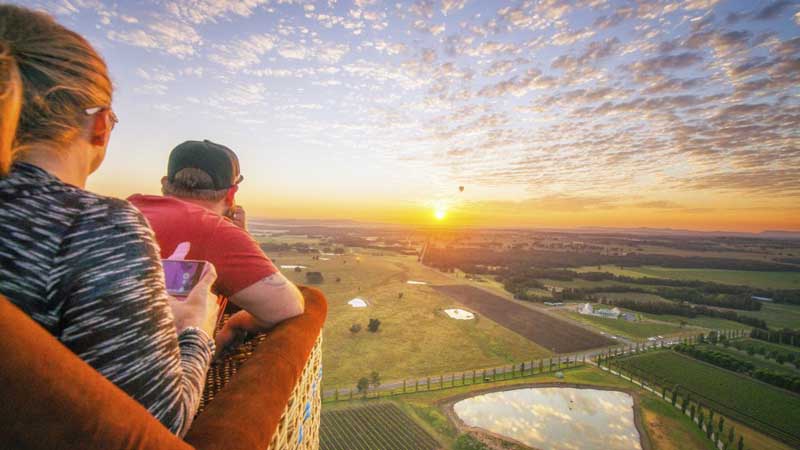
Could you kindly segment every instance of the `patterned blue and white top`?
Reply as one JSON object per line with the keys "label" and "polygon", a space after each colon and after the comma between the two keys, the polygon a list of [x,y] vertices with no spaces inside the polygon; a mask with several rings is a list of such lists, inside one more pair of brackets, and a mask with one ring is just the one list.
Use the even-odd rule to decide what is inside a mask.
{"label": "patterned blue and white top", "polygon": [[183,436],[189,427],[198,407],[207,371],[213,352],[213,344],[204,332],[191,328],[177,335],[167,295],[156,240],[144,217],[126,201],[97,195],[64,183],[36,166],[17,163],[8,176],[0,179],[0,291],[81,358],[140,403],[174,433]]}

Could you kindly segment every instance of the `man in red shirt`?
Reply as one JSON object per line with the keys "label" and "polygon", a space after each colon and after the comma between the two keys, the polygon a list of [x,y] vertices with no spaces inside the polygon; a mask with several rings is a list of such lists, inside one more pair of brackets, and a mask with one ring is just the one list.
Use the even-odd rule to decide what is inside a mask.
{"label": "man in red shirt", "polygon": [[155,233],[163,258],[200,260],[209,261],[215,266],[218,277],[213,289],[217,294],[227,297],[244,311],[236,312],[217,335],[217,347],[222,350],[244,331],[259,331],[273,326],[279,322],[302,313],[304,309],[303,295],[273,264],[246,230],[244,210],[234,204],[235,195],[242,180],[237,156],[227,147],[206,140],[185,142],[174,148],[169,157],[167,176],[162,178],[162,191],[165,196],[133,195],[128,199],[145,215]]}

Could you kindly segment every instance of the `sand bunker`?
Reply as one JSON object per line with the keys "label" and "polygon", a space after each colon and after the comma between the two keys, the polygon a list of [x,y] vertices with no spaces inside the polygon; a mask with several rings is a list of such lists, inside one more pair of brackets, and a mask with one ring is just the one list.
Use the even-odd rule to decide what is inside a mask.
{"label": "sand bunker", "polygon": [[353,307],[356,308],[363,308],[367,307],[367,305],[366,301],[360,298],[355,298],[347,302]]}
{"label": "sand bunker", "polygon": [[445,309],[444,312],[450,317],[457,320],[471,320],[475,318],[475,315],[471,312],[460,309]]}
{"label": "sand bunker", "polygon": [[429,283],[422,281],[407,280],[407,284],[414,285],[426,285]]}

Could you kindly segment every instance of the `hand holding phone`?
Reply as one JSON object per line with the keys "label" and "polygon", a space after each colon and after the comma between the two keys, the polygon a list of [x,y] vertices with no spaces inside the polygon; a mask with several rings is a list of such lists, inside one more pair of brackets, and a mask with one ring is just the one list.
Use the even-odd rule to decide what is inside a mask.
{"label": "hand holding phone", "polygon": [[171,260],[167,259],[162,261],[165,277],[167,292],[171,295],[177,297],[186,297],[197,284],[207,269],[208,264],[206,261],[190,260]]}
{"label": "hand holding phone", "polygon": [[[212,264],[201,261],[172,261],[179,263],[202,263],[184,265],[168,263],[164,265],[170,287],[167,292],[171,294],[169,302],[173,315],[177,332],[181,332],[188,327],[198,327],[204,330],[209,336],[213,336],[225,307],[220,305],[219,297],[210,290],[217,278],[216,270]],[[171,265],[173,269],[166,269]],[[189,274],[185,278],[184,274]]]}

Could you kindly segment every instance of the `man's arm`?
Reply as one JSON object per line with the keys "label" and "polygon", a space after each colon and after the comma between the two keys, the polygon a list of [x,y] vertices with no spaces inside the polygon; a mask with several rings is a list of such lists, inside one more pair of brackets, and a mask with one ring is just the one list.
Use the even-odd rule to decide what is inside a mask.
{"label": "man's arm", "polygon": [[304,313],[304,299],[299,289],[279,271],[235,293],[230,299],[235,304],[247,311],[258,321],[263,328],[270,328],[280,322]]}

